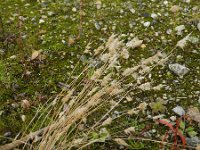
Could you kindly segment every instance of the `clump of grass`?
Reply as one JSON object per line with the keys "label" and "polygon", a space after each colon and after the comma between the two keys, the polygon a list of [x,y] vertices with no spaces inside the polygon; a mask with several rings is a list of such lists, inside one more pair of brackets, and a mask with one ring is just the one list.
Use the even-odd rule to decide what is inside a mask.
{"label": "clump of grass", "polygon": [[[48,101],[46,104],[46,108],[39,109],[27,129],[32,127],[33,131],[38,130],[30,135],[25,136],[27,130],[22,134],[26,137],[16,141],[10,145],[6,145],[3,148],[7,149],[15,147],[25,143],[23,148],[44,150],[45,149],[71,149],[78,146],[81,149],[97,142],[105,142],[105,140],[112,140],[118,143],[119,145],[128,146],[128,144],[122,139],[115,136],[111,137],[116,133],[109,133],[109,131],[104,127],[113,123],[114,121],[123,116],[128,116],[135,113],[144,112],[147,106],[145,102],[130,110],[125,111],[117,118],[108,117],[113,110],[120,105],[123,100],[132,97],[131,92],[136,93],[145,91],[158,90],[163,87],[160,85],[153,86],[153,82],[146,78],[149,73],[158,65],[164,65],[173,51],[173,50],[168,54],[159,51],[154,55],[148,58],[142,60],[139,63],[127,68],[120,63],[129,59],[129,50],[132,50],[140,46],[142,42],[137,40],[133,40],[127,44],[121,40],[119,36],[112,34],[106,43],[94,50],[87,50],[86,52],[92,55],[92,61],[83,68],[83,71],[77,76],[73,77],[73,72],[72,75],[73,81],[68,84],[69,88],[62,91],[52,102]],[[40,122],[39,128],[33,125],[38,123],[36,122]],[[130,132],[132,132],[133,128],[129,128]],[[94,119],[95,114],[99,115]],[[86,126],[81,128],[81,124]],[[93,68],[93,72],[91,73],[91,68]],[[127,132],[127,126],[124,130]]]}

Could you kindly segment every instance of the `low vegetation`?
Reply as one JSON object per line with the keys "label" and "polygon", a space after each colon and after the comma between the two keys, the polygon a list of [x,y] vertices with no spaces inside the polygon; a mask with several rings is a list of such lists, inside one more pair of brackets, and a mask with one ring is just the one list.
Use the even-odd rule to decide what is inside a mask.
{"label": "low vegetation", "polygon": [[17,0],[13,1],[4,1],[0,7],[2,11],[0,15],[0,45],[1,55],[0,68],[1,96],[0,117],[1,149],[11,149],[15,148],[26,149],[123,149],[171,149],[197,149],[200,143],[198,125],[200,121],[199,102],[199,76],[200,72],[199,63],[199,9],[198,2],[192,1],[173,2],[152,0],[149,4],[141,1],[133,2],[116,1],[110,2],[106,0],[93,2],[87,1],[31,1]]}

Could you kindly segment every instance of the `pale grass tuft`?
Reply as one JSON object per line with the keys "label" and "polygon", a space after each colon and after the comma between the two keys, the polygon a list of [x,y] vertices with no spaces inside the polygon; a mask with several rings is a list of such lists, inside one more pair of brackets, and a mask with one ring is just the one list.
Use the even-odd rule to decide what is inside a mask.
{"label": "pale grass tuft", "polygon": [[145,82],[147,83],[142,84],[139,86],[137,87],[140,89],[144,91],[148,91],[152,89],[151,83],[149,82]]}
{"label": "pale grass tuft", "polygon": [[127,68],[123,71],[122,75],[124,76],[128,76],[132,74],[136,71],[137,71],[140,66],[136,66],[131,68]]}
{"label": "pale grass tuft", "polygon": [[140,103],[137,107],[127,111],[127,114],[130,115],[138,114],[141,110],[142,111],[144,115],[146,109],[148,105],[146,102],[141,102],[143,103]]}
{"label": "pale grass tuft", "polygon": [[110,54],[109,53],[105,53],[105,54],[100,55],[100,60],[105,63],[109,60],[110,56]]}
{"label": "pale grass tuft", "polygon": [[127,43],[126,44],[127,47],[132,48],[133,48],[133,49],[142,45],[143,41],[144,40],[140,40],[136,37],[137,38],[134,38],[130,41]]}
{"label": "pale grass tuft", "polygon": [[128,135],[135,132],[135,127],[130,127],[126,129],[123,131]]}
{"label": "pale grass tuft", "polygon": [[120,138],[115,138],[114,140],[117,144],[128,147],[130,146],[126,143],[126,141]]}
{"label": "pale grass tuft", "polygon": [[81,138],[77,138],[79,139],[76,139],[72,141],[72,146],[77,147],[82,144],[85,140],[86,139]]}
{"label": "pale grass tuft", "polygon": [[186,45],[188,40],[189,40],[189,38],[191,34],[192,33],[189,34],[185,37],[179,41],[177,43],[176,47],[179,47],[183,49]]}
{"label": "pale grass tuft", "polygon": [[154,87],[153,86],[153,90],[159,91],[160,90],[165,86],[162,84],[160,84],[158,85]]}
{"label": "pale grass tuft", "polygon": [[107,74],[109,75],[104,76],[104,77],[101,82],[101,86],[106,86],[104,85],[110,84],[108,83],[112,80],[111,76],[112,78],[112,73]]}
{"label": "pale grass tuft", "polygon": [[67,103],[73,94],[74,93],[74,89],[70,90],[69,90],[67,94],[68,95],[66,95],[62,98],[62,102],[65,103]]}
{"label": "pale grass tuft", "polygon": [[121,54],[122,58],[127,59],[129,58],[129,53],[127,49],[125,48],[123,48],[121,52]]}
{"label": "pale grass tuft", "polygon": [[109,117],[102,123],[102,126],[108,125],[112,123],[112,119],[113,118]]}
{"label": "pale grass tuft", "polygon": [[94,56],[96,56],[100,54],[105,48],[102,44],[101,46],[100,46],[96,49],[94,51]]}
{"label": "pale grass tuft", "polygon": [[91,80],[96,80],[100,78],[103,72],[103,67],[98,69],[94,72],[94,73],[91,78]]}
{"label": "pale grass tuft", "polygon": [[89,55],[93,54],[91,52],[91,44],[93,43],[89,42],[86,47],[84,51],[85,54],[91,54]]}
{"label": "pale grass tuft", "polygon": [[121,40],[117,37],[115,36],[117,35],[112,35],[108,40],[108,42],[106,44],[106,48],[108,48],[109,53],[112,55],[116,54],[119,49],[123,46],[123,41],[119,41]]}

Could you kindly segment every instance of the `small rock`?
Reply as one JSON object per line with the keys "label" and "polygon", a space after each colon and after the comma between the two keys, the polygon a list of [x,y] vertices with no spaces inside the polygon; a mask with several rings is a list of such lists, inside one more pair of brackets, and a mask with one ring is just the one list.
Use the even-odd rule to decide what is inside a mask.
{"label": "small rock", "polygon": [[39,24],[42,24],[46,22],[42,19],[40,19],[39,22]]}
{"label": "small rock", "polygon": [[183,25],[179,25],[181,26],[178,26],[174,29],[177,31],[177,35],[182,35],[182,31],[185,30],[185,26]]}
{"label": "small rock", "polygon": [[189,41],[193,44],[198,44],[199,42],[199,38],[198,38],[194,36],[190,36],[188,40]]}
{"label": "small rock", "polygon": [[21,118],[24,123],[26,119],[26,116],[25,115],[21,115]]}
{"label": "small rock", "polygon": [[176,121],[176,116],[171,116],[170,119],[172,121]]}
{"label": "small rock", "polygon": [[80,60],[84,63],[86,63],[88,61],[86,56],[84,55],[83,54],[80,58]]}
{"label": "small rock", "polygon": [[4,137],[9,137],[13,134],[10,132],[11,131],[4,133]]}
{"label": "small rock", "polygon": [[49,11],[48,13],[48,17],[49,15],[50,17],[55,15],[55,13],[51,11]]}
{"label": "small rock", "polygon": [[75,12],[78,10],[74,7],[73,9],[72,7],[72,11]]}
{"label": "small rock", "polygon": [[200,23],[199,24],[198,22],[197,27],[200,32]]}
{"label": "small rock", "polygon": [[130,12],[134,14],[135,13],[135,9],[132,8],[131,7]]}
{"label": "small rock", "polygon": [[179,6],[177,5],[175,5],[171,7],[170,10],[171,12],[175,13],[180,11],[181,10],[183,9]]}
{"label": "small rock", "polygon": [[173,32],[171,31],[173,30],[169,29],[165,32],[169,35]]}
{"label": "small rock", "polygon": [[164,1],[163,3],[164,5],[168,5],[168,1]]}
{"label": "small rock", "polygon": [[[199,143],[200,145],[200,139],[198,137],[194,137],[190,138],[186,137],[186,139],[187,145],[194,146],[194,147],[198,145]],[[196,150],[198,150],[197,148]]]}
{"label": "small rock", "polygon": [[62,40],[60,41],[64,44],[66,44],[68,43],[64,40]]}
{"label": "small rock", "polygon": [[19,106],[20,105],[16,103],[13,103],[10,105],[14,108],[18,108]]}
{"label": "small rock", "polygon": [[152,133],[156,133],[156,129],[152,129]]}
{"label": "small rock", "polygon": [[189,70],[187,67],[186,67],[176,63],[177,64],[169,64],[169,69],[181,78],[190,71]]}
{"label": "small rock", "polygon": [[22,100],[21,106],[25,109],[29,109],[31,106],[30,102],[29,101],[25,99],[26,100]]}
{"label": "small rock", "polygon": [[186,115],[185,114],[185,113],[184,109],[180,106],[176,106],[176,107],[172,109],[173,112],[180,116]]}
{"label": "small rock", "polygon": [[45,15],[42,15],[41,17],[42,19],[46,19],[49,18]]}
{"label": "small rock", "polygon": [[157,14],[153,13],[151,14],[151,18],[155,19],[156,17],[157,19]]}
{"label": "small rock", "polygon": [[200,123],[200,112],[198,108],[196,107],[192,107],[188,109],[187,112],[187,116],[188,116],[193,120],[199,123]]}
{"label": "small rock", "polygon": [[149,22],[150,21],[146,22],[143,24],[145,27],[149,27],[151,23]]}
{"label": "small rock", "polygon": [[99,30],[100,30],[101,27],[100,26],[98,22],[94,22],[96,23],[94,24],[96,29]]}
{"label": "small rock", "polygon": [[10,55],[10,59],[16,59],[18,57],[16,55],[12,55],[11,57]]}

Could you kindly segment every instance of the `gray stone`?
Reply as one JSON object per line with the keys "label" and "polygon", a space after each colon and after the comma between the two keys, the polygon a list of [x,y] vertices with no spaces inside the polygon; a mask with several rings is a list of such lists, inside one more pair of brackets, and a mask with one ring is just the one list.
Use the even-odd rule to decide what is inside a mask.
{"label": "gray stone", "polygon": [[176,107],[172,109],[173,112],[180,116],[186,115],[185,114],[185,113],[184,109],[180,106],[176,106]]}
{"label": "gray stone", "polygon": [[144,24],[142,24],[146,27],[149,27],[151,23],[148,21],[149,22],[144,22]]}
{"label": "gray stone", "polygon": [[13,134],[10,132],[11,131],[4,133],[4,137],[9,137]]}
{"label": "gray stone", "polygon": [[198,145],[196,144],[200,144],[200,139],[197,137],[187,138],[186,136],[186,139],[187,145],[194,146],[194,147]]}
{"label": "gray stone", "polygon": [[181,26],[178,26],[174,29],[177,31],[177,35],[182,35],[183,30],[185,30],[185,26],[183,25],[179,25]]}
{"label": "gray stone", "polygon": [[190,71],[189,70],[187,67],[186,67],[182,65],[176,63],[174,64],[169,64],[169,69],[181,78]]}
{"label": "gray stone", "polygon": [[101,30],[99,29],[101,28],[98,22],[94,22],[96,23],[94,25],[97,30]]}

